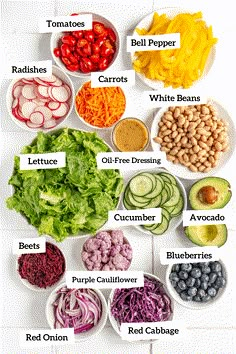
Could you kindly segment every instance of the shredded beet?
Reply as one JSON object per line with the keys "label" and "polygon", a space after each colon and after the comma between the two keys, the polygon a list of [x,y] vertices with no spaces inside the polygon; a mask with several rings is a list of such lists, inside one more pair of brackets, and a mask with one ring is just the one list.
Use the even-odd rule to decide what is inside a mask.
{"label": "shredded beet", "polygon": [[38,286],[40,288],[46,288],[51,286],[57,282],[61,278],[65,271],[65,259],[62,253],[58,247],[52,243],[46,242],[46,253],[24,254],[19,257],[18,262],[18,271],[21,277],[22,278],[27,280],[30,284]]}

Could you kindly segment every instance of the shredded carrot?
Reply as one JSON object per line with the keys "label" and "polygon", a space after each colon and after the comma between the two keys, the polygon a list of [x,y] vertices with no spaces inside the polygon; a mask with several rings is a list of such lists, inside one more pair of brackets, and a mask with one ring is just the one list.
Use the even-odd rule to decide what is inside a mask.
{"label": "shredded carrot", "polygon": [[110,127],[120,119],[123,114],[125,110],[126,102],[125,96],[123,90],[119,87],[111,87],[91,88],[91,82],[86,82],[79,91],[76,96],[76,109],[80,117],[81,117],[88,123],[94,126],[102,128]]}

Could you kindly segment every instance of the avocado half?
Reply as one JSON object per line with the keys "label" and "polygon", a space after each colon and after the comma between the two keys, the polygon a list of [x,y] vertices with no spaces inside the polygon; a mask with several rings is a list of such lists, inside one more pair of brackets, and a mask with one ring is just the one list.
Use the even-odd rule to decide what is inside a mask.
{"label": "avocado half", "polygon": [[191,226],[187,226],[184,231],[185,231],[185,235],[189,238],[190,241],[199,246],[216,246],[220,247],[226,243],[227,239],[227,228],[225,224],[219,224],[215,225],[207,225]]}
{"label": "avocado half", "polygon": [[226,180],[222,178],[218,177],[208,177],[201,179],[192,185],[189,194],[189,199],[192,209],[199,210],[219,209],[224,207],[230,200],[232,195],[230,188],[230,183]]}

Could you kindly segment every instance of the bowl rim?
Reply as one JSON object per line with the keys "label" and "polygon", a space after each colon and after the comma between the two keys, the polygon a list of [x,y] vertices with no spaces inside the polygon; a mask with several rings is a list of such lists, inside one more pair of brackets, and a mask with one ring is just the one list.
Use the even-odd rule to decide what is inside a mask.
{"label": "bowl rim", "polygon": [[[169,275],[174,264],[169,264],[166,269],[165,282],[169,292],[170,293],[172,298],[182,306],[189,309],[196,310],[203,310],[216,304],[221,298],[224,294],[227,288],[228,280],[228,274],[226,266],[222,259],[221,258],[217,261],[219,261],[223,267],[223,274],[226,279],[226,283],[224,287],[225,288],[220,288],[220,294],[218,290],[218,292],[215,298],[214,299],[204,303],[200,303],[192,301],[186,301],[182,300],[171,284],[169,279]],[[200,262],[195,262],[198,263],[202,263]]]}
{"label": "bowl rim", "polygon": [[[13,79],[8,86],[6,96],[6,105],[8,113],[14,123],[19,127],[25,130],[26,131],[34,133],[37,132],[42,131],[47,133],[53,131],[53,129],[56,129],[60,127],[67,119],[71,114],[73,109],[75,92],[73,83],[69,76],[59,67],[55,65],[52,65],[52,72],[56,77],[58,72],[59,72],[61,76],[64,76],[68,82],[65,83],[70,87],[71,91],[71,96],[69,100],[70,102],[70,107],[68,113],[63,117],[57,120],[58,121],[59,121],[55,127],[46,129],[44,128],[30,128],[23,122],[21,122],[12,114],[11,109],[11,104],[13,101],[12,93],[12,89],[15,83],[22,79],[24,77]],[[41,77],[39,76],[33,76],[36,77]]]}
{"label": "bowl rim", "polygon": [[[91,76],[91,72],[87,73],[83,73],[79,71],[73,72],[74,71],[69,71],[65,66],[60,60],[60,59],[55,56],[53,51],[54,51],[55,46],[54,44],[55,40],[59,40],[63,34],[63,30],[62,32],[54,32],[51,34],[50,41],[50,49],[51,55],[53,59],[57,66],[61,68],[67,75],[74,76],[72,77],[83,79],[89,78]],[[92,21],[99,21],[107,23],[107,25],[113,29],[116,35],[116,51],[111,62],[107,68],[107,69],[100,73],[104,72],[112,67],[116,60],[120,51],[120,44],[121,42],[119,33],[115,26],[110,20],[103,16],[99,14],[91,12],[81,11],[83,12],[79,12],[80,15],[87,14],[92,15]],[[70,16],[70,14],[67,15]]]}
{"label": "bowl rim", "polygon": [[[124,188],[124,190],[122,194],[122,208],[125,210],[129,210],[124,207],[124,194],[127,187],[131,179],[135,177],[135,176],[145,172],[152,173],[157,173],[164,172],[168,173],[173,176],[176,180],[181,190],[184,201],[184,205],[181,214],[177,216],[178,220],[177,222],[176,220],[176,225],[173,227],[168,226],[167,230],[162,234],[158,236],[162,236],[169,232],[171,232],[175,230],[182,223],[183,217],[183,213],[187,208],[187,202],[188,202],[186,189],[185,188],[183,184],[177,176],[168,170],[163,168],[157,168],[155,169],[144,169],[129,176],[129,178]],[[141,226],[137,225],[131,225],[140,231],[141,232],[150,236],[155,236],[155,235]],[[170,225],[172,220],[171,220],[169,224]]]}
{"label": "bowl rim", "polygon": [[[95,329],[94,330],[93,333],[82,338],[77,338],[82,335],[83,337],[83,333],[89,333],[90,330],[82,333],[74,334],[75,342],[80,342],[88,340],[97,335],[102,331],[106,324],[108,315],[108,309],[107,302],[104,295],[103,294],[100,289],[88,288],[89,289],[95,292],[98,296],[101,302],[102,306],[102,313],[100,318],[96,326],[92,327],[91,330]],[[48,324],[51,329],[55,329],[52,320],[50,320],[50,308],[52,305],[52,301],[55,297],[58,290],[63,287],[66,287],[69,289],[66,284],[66,282],[62,282],[55,288],[52,291],[49,295],[47,299],[45,309],[46,319]],[[78,289],[84,289],[83,288],[83,287],[79,288]],[[72,288],[76,289],[78,288]]]}

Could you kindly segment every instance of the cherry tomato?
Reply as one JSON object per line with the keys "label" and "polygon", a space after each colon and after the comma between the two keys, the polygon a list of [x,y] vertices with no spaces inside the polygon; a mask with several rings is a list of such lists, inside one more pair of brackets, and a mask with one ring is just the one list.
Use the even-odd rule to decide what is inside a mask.
{"label": "cherry tomato", "polygon": [[105,43],[106,38],[104,37],[99,37],[95,42],[95,44],[99,46],[100,48],[101,46],[101,45]]}
{"label": "cherry tomato", "polygon": [[93,65],[92,61],[88,58],[82,58],[82,60],[84,64],[87,68],[89,71],[90,73],[93,69]]}
{"label": "cherry tomato", "polygon": [[78,39],[79,39],[83,38],[84,34],[83,31],[79,30],[80,31],[74,31],[73,30],[72,35]]}
{"label": "cherry tomato", "polygon": [[67,66],[67,65],[71,65],[71,64],[70,60],[66,57],[62,57],[61,59],[63,63]]}
{"label": "cherry tomato", "polygon": [[83,51],[86,56],[91,56],[92,52],[91,44],[89,43],[85,45],[82,47],[82,49]]}
{"label": "cherry tomato", "polygon": [[77,41],[75,40],[77,39],[70,35],[66,35],[61,38],[62,43],[64,43],[70,46],[75,46],[75,45]]}
{"label": "cherry tomato", "polygon": [[93,31],[95,34],[95,35],[99,36],[103,35],[104,31],[105,33],[105,28],[104,24],[103,24],[99,22],[94,21],[93,24]]}
{"label": "cherry tomato", "polygon": [[114,47],[114,43],[113,45],[109,39],[106,39],[104,45],[105,43],[105,45],[107,48],[114,49],[115,45]]}
{"label": "cherry tomato", "polygon": [[101,56],[106,57],[110,56],[110,55],[114,54],[114,50],[111,48],[107,47],[104,45],[102,45],[100,51]]}
{"label": "cherry tomato", "polygon": [[71,64],[66,66],[66,68],[70,71],[78,71],[79,69],[79,64],[78,63],[76,64]]}
{"label": "cherry tomato", "polygon": [[63,43],[60,48],[61,50],[62,56],[64,57],[68,57],[71,53],[70,46],[69,48],[68,44],[65,44]]}
{"label": "cherry tomato", "polygon": [[101,58],[101,59],[98,64],[99,69],[103,71],[103,70],[107,69],[109,62],[107,58],[108,57],[105,57]]}
{"label": "cherry tomato", "polygon": [[81,57],[86,57],[86,55],[83,50],[83,48],[77,47],[76,50],[77,54]]}
{"label": "cherry tomato", "polygon": [[78,62],[78,61],[75,55],[74,54],[70,54],[68,57],[68,58],[72,64],[77,64]]}
{"label": "cherry tomato", "polygon": [[81,59],[79,66],[80,66],[80,70],[84,73],[88,73],[91,72],[88,68]]}
{"label": "cherry tomato", "polygon": [[80,39],[79,39],[77,43],[77,47],[83,47],[88,44],[88,41],[86,39],[82,38]]}
{"label": "cherry tomato", "polygon": [[93,43],[92,46],[92,53],[94,54],[98,54],[100,51],[100,47],[97,43]]}
{"label": "cherry tomato", "polygon": [[87,39],[88,42],[94,42],[94,32],[92,30],[89,30],[85,31],[85,33],[84,38]]}
{"label": "cherry tomato", "polygon": [[90,56],[90,61],[91,59],[92,63],[98,63],[100,61],[100,57],[99,54],[94,54]]}
{"label": "cherry tomato", "polygon": [[114,31],[112,30],[114,29],[108,28],[107,27],[108,35],[109,39],[113,42],[116,42],[116,35]]}
{"label": "cherry tomato", "polygon": [[60,57],[61,55],[61,53],[60,48],[54,48],[53,52],[56,57]]}

